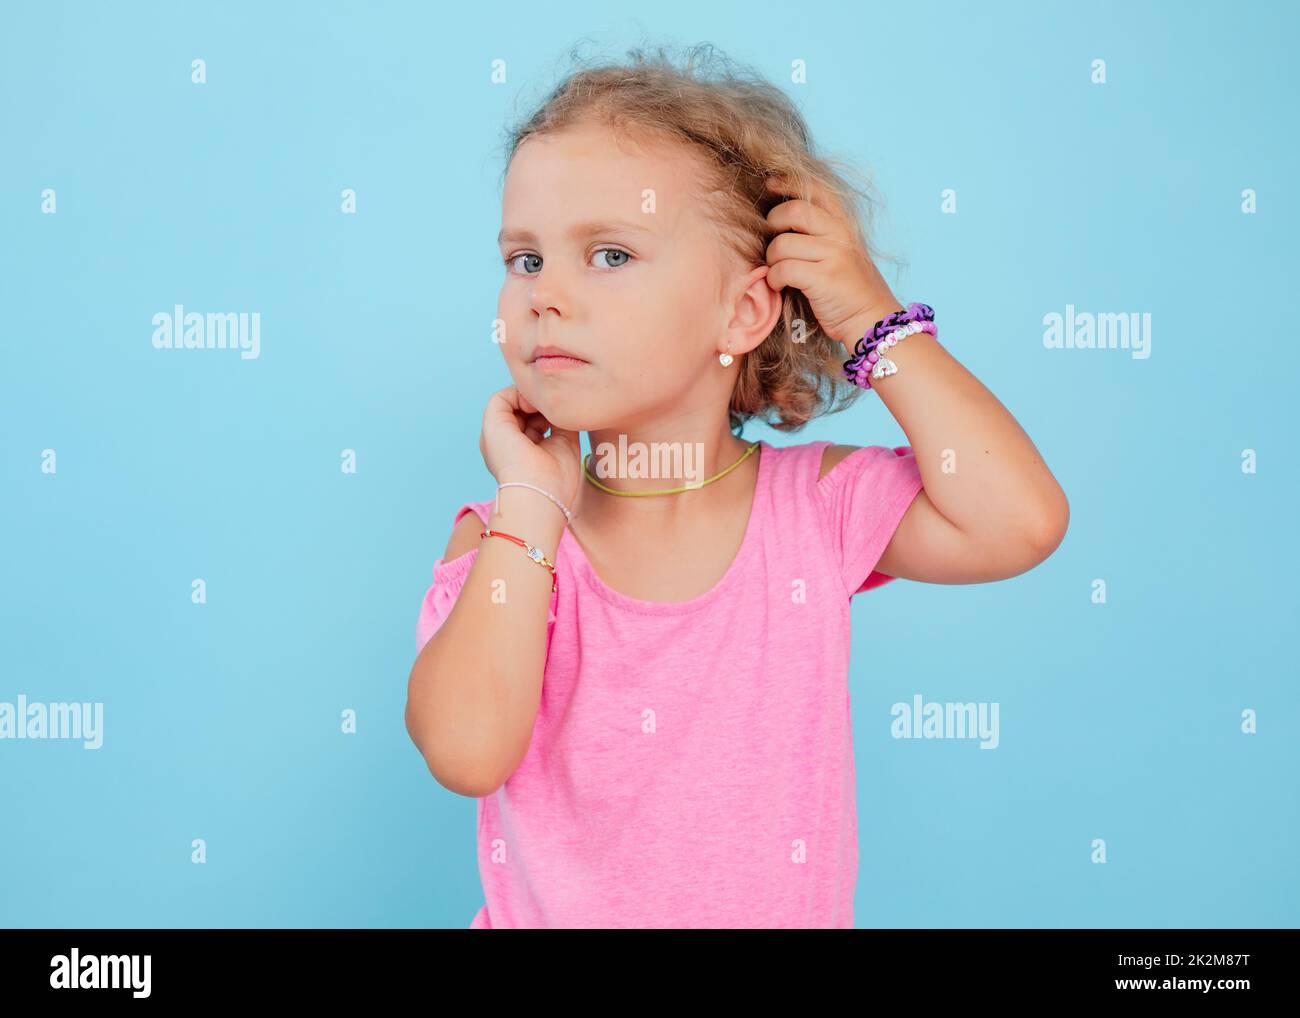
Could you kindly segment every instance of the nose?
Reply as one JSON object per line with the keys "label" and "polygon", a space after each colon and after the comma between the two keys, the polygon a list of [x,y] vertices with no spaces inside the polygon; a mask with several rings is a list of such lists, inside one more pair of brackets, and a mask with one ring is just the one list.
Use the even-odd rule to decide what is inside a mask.
{"label": "nose", "polygon": [[549,270],[544,266],[542,271],[535,275],[529,291],[529,301],[531,309],[540,317],[549,310],[562,317],[566,312],[566,301],[560,281],[554,269]]}

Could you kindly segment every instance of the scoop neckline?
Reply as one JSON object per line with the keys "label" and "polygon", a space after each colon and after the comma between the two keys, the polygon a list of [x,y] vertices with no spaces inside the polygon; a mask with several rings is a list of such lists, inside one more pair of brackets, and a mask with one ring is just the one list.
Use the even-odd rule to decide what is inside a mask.
{"label": "scoop neckline", "polygon": [[766,483],[770,470],[769,460],[772,448],[765,440],[759,439],[756,444],[760,447],[756,454],[758,465],[749,513],[741,544],[724,574],[709,590],[687,601],[673,602],[650,601],[627,595],[609,586],[596,572],[581,545],[566,526],[561,534],[560,548],[569,547],[576,558],[577,572],[592,591],[609,603],[626,611],[647,615],[675,615],[692,613],[706,607],[724,595],[735,582],[758,539],[759,517],[765,503]]}

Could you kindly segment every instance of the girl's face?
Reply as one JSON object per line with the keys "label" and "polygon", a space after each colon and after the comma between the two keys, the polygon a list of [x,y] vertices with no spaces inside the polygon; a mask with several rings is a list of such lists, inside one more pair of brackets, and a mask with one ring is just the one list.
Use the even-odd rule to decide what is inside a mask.
{"label": "girl's face", "polygon": [[[498,316],[505,324],[503,354],[518,390],[557,427],[578,431],[636,426],[704,413],[710,425],[725,412],[736,373],[722,368],[717,357],[727,346],[736,358],[756,346],[771,330],[780,311],[780,298],[765,282],[767,266],[747,267],[724,245],[694,197],[698,170],[690,156],[669,146],[629,146],[601,127],[586,125],[528,139],[515,152],[504,187],[500,249],[505,274],[498,301]],[[576,366],[533,363],[534,350],[543,345],[558,347],[586,362]]]}

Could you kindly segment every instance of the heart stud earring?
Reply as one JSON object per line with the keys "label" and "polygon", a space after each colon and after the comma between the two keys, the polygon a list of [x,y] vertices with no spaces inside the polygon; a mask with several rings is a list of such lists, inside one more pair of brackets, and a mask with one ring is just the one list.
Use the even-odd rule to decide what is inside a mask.
{"label": "heart stud earring", "polygon": [[719,355],[719,360],[722,366],[726,367],[732,364],[733,358],[729,352],[725,352]]}

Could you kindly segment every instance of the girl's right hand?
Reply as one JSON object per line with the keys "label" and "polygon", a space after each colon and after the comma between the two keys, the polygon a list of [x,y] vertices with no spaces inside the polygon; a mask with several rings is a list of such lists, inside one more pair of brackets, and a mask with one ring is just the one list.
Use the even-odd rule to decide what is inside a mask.
{"label": "girl's right hand", "polygon": [[571,508],[578,492],[582,473],[579,433],[556,428],[520,393],[514,384],[492,394],[486,407],[480,439],[480,450],[487,468],[498,482],[521,481],[543,488]]}

